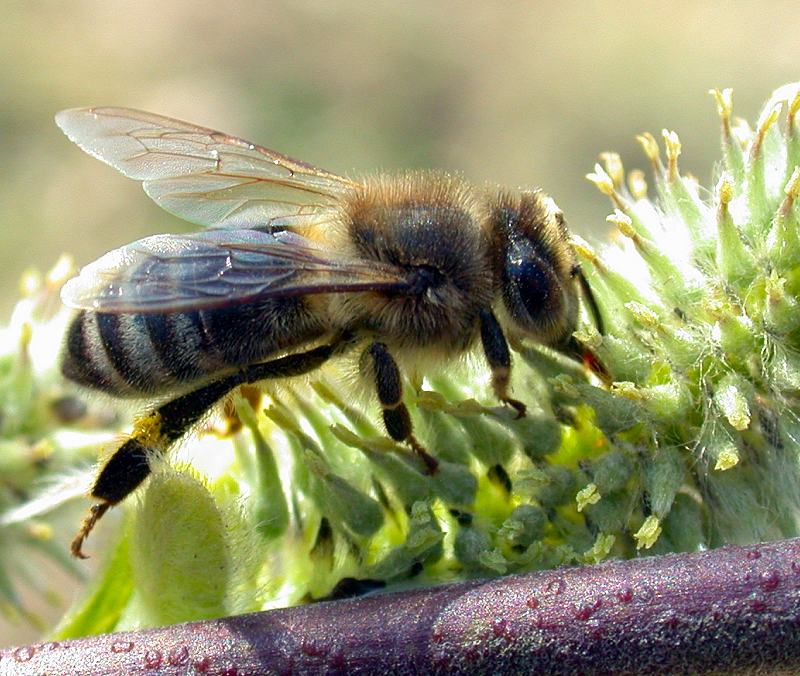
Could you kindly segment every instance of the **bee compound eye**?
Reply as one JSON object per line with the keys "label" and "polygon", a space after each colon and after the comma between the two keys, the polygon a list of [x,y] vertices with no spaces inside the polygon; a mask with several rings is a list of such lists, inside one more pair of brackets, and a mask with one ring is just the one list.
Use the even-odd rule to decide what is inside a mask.
{"label": "bee compound eye", "polygon": [[549,324],[560,309],[562,303],[559,283],[552,268],[536,254],[515,258],[509,261],[506,267],[506,276],[505,299],[507,308],[514,319],[527,331],[537,333],[545,325]]}

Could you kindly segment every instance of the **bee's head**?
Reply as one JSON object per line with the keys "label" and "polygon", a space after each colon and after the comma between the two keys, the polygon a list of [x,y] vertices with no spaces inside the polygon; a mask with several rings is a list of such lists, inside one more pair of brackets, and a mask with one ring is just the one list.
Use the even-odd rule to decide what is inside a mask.
{"label": "bee's head", "polygon": [[578,309],[577,291],[574,278],[578,270],[561,211],[550,198],[540,191],[530,191],[517,195],[501,194],[490,207],[491,226],[495,240],[495,264],[501,281],[503,302],[506,312],[514,326],[519,332],[545,344],[558,344],[567,340],[575,329]]}

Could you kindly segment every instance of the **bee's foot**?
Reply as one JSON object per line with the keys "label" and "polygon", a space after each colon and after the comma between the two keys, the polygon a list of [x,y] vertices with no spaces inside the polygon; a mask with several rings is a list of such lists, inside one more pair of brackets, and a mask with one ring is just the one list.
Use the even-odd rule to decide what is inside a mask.
{"label": "bee's foot", "polygon": [[515,410],[517,413],[516,419],[520,419],[525,417],[527,408],[523,402],[510,398],[503,398],[502,401],[503,404]]}
{"label": "bee's foot", "polygon": [[113,504],[105,502],[93,505],[90,509],[89,513],[84,520],[78,533],[73,540],[70,547],[71,552],[74,557],[81,559],[85,559],[89,557],[83,553],[82,548],[84,543],[98,521]]}
{"label": "bee's foot", "polygon": [[422,445],[412,436],[409,436],[408,442],[411,447],[424,463],[426,468],[426,474],[433,475],[438,471],[439,461],[428,453]]}

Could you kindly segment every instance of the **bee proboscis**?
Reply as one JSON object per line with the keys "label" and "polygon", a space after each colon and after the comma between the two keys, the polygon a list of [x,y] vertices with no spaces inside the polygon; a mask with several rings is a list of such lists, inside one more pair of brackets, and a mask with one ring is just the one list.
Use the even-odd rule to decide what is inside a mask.
{"label": "bee proboscis", "polygon": [[152,453],[165,451],[189,431],[209,409],[238,386],[308,373],[339,353],[360,350],[359,370],[374,383],[388,436],[416,450],[427,472],[436,472],[437,462],[414,437],[411,418],[403,401],[401,364],[432,354],[443,363],[481,344],[496,398],[524,416],[526,405],[510,396],[511,357],[505,332],[578,356],[580,349],[572,335],[578,319],[580,289],[598,323],[598,310],[576,260],[561,210],[540,190],[514,192],[476,188],[461,177],[432,170],[351,180],[226,134],[161,116],[124,108],[89,108],[63,111],[55,117],[62,130],[86,152],[142,183],[147,194],[164,209],[207,228],[190,234],[154,235],[123,246],[83,268],[62,290],[64,303],[79,310],[69,326],[60,362],[67,379],[113,396],[157,402],[101,469],[90,494],[97,501],[72,544],[73,555],[83,557],[82,545],[98,519],[148,478]]}

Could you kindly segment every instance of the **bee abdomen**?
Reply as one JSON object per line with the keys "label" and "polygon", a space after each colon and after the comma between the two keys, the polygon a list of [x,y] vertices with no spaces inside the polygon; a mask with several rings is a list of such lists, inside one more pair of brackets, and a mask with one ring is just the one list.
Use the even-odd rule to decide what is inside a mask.
{"label": "bee abdomen", "polygon": [[[115,388],[115,372],[105,355],[100,346],[101,341],[94,314],[86,311],[81,311],[73,319],[68,328],[61,360],[61,370],[63,375],[70,380],[85,386],[112,392]],[[97,357],[102,353],[102,358]]]}
{"label": "bee abdomen", "polygon": [[201,311],[137,314],[116,314],[81,311],[75,318],[69,328],[62,358],[61,372],[69,379],[81,385],[119,397],[145,397],[172,392],[182,387],[267,358],[275,352],[293,348],[326,332],[301,299],[269,299],[264,303]]}
{"label": "bee abdomen", "polygon": [[176,385],[179,381],[162,362],[148,332],[145,315],[98,313],[82,311],[74,319],[68,330],[62,358],[61,369],[64,376],[81,385],[106,392],[118,397],[131,397],[153,394]]}

